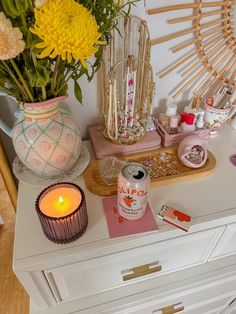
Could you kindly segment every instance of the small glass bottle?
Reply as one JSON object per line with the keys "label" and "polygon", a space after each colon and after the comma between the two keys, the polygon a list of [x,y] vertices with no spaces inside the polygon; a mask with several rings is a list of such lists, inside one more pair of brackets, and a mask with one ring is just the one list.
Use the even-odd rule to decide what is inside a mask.
{"label": "small glass bottle", "polygon": [[202,113],[198,116],[196,124],[196,128],[199,130],[203,128],[204,126],[204,112]]}
{"label": "small glass bottle", "polygon": [[178,124],[179,120],[177,115],[175,116],[171,116],[170,121],[170,126],[168,130],[168,133],[171,134],[177,134],[178,132]]}
{"label": "small glass bottle", "polygon": [[192,113],[188,113],[185,118],[185,123],[184,121],[181,125],[181,128],[182,132],[194,132],[196,128],[195,124],[194,123],[195,115]]}
{"label": "small glass bottle", "polygon": [[171,116],[176,116],[177,110],[177,105],[173,103],[173,104],[168,105],[166,111],[166,113],[160,113],[159,116],[159,121],[161,125],[165,128],[168,128],[170,124],[170,120]]}

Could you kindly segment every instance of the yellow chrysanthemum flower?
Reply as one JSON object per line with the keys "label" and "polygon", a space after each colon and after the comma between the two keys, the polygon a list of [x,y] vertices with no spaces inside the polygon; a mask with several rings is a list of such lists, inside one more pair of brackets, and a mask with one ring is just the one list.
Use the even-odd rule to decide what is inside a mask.
{"label": "yellow chrysanthemum flower", "polygon": [[10,20],[6,18],[6,17],[3,12],[0,12],[0,60],[6,60],[14,58],[18,55],[23,51],[25,47],[25,43],[23,40],[23,36],[19,28],[15,27],[13,27]]}
{"label": "yellow chrysanthemum flower", "polygon": [[99,39],[101,35],[98,30],[98,25],[96,21],[89,11],[85,7],[73,0],[49,0],[38,9],[35,7],[35,23],[34,28],[30,30],[40,37],[44,41],[36,45],[37,48],[44,48],[40,55],[41,59],[47,56],[54,58],[59,55],[70,63],[73,59],[80,60],[85,68],[87,65],[85,60],[92,57],[98,49],[97,44],[104,44]]}

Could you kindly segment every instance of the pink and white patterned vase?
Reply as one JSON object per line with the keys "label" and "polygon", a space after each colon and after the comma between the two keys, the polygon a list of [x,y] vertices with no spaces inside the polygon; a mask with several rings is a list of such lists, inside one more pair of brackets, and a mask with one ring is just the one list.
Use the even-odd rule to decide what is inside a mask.
{"label": "pink and white patterned vase", "polygon": [[61,109],[58,105],[60,101],[64,100],[67,96],[62,96],[42,102],[36,103],[28,103],[24,104],[24,109],[18,118],[13,127],[11,134],[15,150],[20,160],[31,170],[37,174],[44,177],[60,176],[73,167],[78,160],[81,150],[81,137],[80,130],[78,125],[72,116],[68,111]]}

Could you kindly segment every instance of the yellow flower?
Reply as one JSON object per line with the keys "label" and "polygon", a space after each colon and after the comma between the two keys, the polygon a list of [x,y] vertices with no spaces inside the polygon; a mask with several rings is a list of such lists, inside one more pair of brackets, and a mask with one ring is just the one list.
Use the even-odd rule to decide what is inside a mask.
{"label": "yellow flower", "polygon": [[18,55],[23,51],[25,47],[25,43],[22,39],[22,34],[19,28],[13,27],[9,19],[7,19],[3,12],[0,12],[0,60],[7,60],[13,58],[14,58]]}
{"label": "yellow flower", "polygon": [[103,42],[98,39],[102,36],[98,31],[99,26],[94,18],[88,10],[80,4],[73,0],[49,0],[38,9],[35,9],[35,23],[34,28],[30,30],[41,38],[44,41],[36,45],[37,48],[44,48],[40,55],[41,59],[47,56],[54,58],[59,55],[70,63],[73,58],[80,61],[86,67],[87,65],[85,61],[86,59],[91,58],[98,49],[97,44],[103,44]]}

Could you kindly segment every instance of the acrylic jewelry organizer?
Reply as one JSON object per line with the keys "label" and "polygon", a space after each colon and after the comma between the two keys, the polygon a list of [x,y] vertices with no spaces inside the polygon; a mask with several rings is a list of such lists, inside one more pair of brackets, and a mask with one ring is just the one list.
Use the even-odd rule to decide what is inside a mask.
{"label": "acrylic jewelry organizer", "polygon": [[[148,10],[148,15],[157,14],[172,11],[178,11],[183,12],[187,9],[193,9],[193,14],[183,16],[167,21],[171,24],[183,23],[189,21],[193,23],[192,27],[152,40],[150,44],[156,45],[193,33],[193,38],[182,43],[171,49],[173,53],[181,51],[186,48],[193,47],[193,51],[184,56],[175,64],[160,74],[160,79],[178,68],[190,63],[188,66],[181,70],[181,75],[185,80],[184,84],[172,97],[176,98],[188,88],[194,86],[195,88],[193,92],[196,95],[201,95],[206,93],[215,85],[220,85],[224,83],[232,86],[236,85],[235,75],[236,65],[236,41],[234,33],[233,16],[233,9],[235,2],[234,0],[214,1],[208,1],[196,0],[191,3],[172,5]],[[217,17],[209,22],[204,22],[207,17]],[[194,59],[198,54],[199,60],[195,61]]]}
{"label": "acrylic jewelry organizer", "polygon": [[120,34],[115,30],[113,30],[112,39],[110,44],[106,49],[102,69],[103,75],[103,93],[102,110],[104,125],[104,136],[115,143],[129,145],[138,142],[145,134],[147,130],[148,120],[150,115],[154,88],[152,68],[150,62],[150,44],[149,33],[145,21],[133,16],[118,18],[118,27]]}

